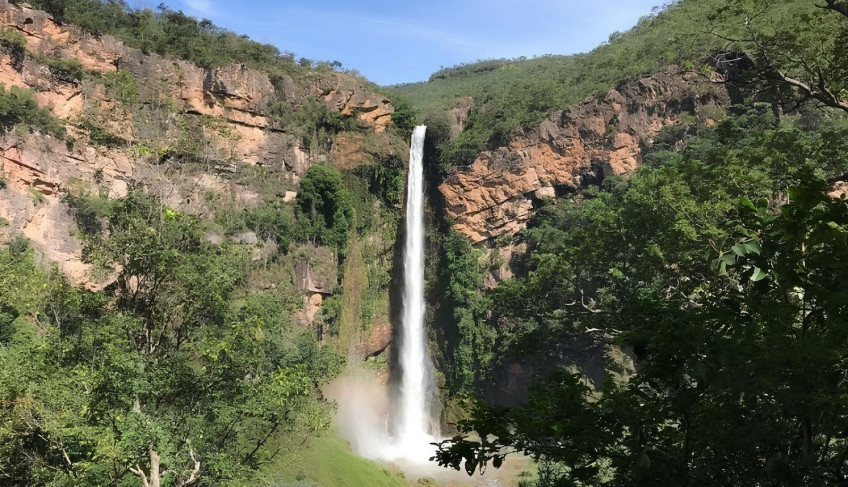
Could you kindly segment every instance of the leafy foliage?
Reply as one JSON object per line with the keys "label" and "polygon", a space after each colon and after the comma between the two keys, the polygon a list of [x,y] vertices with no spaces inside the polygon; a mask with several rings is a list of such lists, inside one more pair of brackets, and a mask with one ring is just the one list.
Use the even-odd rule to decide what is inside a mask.
{"label": "leafy foliage", "polygon": [[448,384],[452,392],[468,392],[485,379],[493,359],[493,350],[495,333],[484,321],[485,312],[492,304],[481,296],[482,274],[479,263],[480,253],[474,249],[469,241],[457,232],[450,230],[441,243],[442,253],[440,263],[440,282],[444,284],[444,288],[437,291],[440,296],[438,301],[444,306],[441,331],[445,336],[438,340],[445,362],[443,366]]}
{"label": "leafy foliage", "polygon": [[82,66],[76,58],[65,58],[39,57],[39,61],[44,63],[48,68],[50,72],[56,79],[70,83],[77,84],[82,80],[85,74]]}
{"label": "leafy foliage", "polygon": [[303,178],[297,198],[299,230],[307,239],[311,239],[318,243],[331,246],[343,251],[345,247],[348,233],[353,224],[353,210],[350,192],[343,187],[341,173],[333,167],[321,165],[316,165],[309,168]]}
{"label": "leafy foliage", "polygon": [[405,98],[397,94],[392,94],[390,97],[391,104],[395,108],[391,118],[393,127],[406,141],[410,138],[416,124],[416,114],[415,107]]}
{"label": "leafy foliage", "polygon": [[103,74],[104,83],[114,98],[129,107],[135,106],[139,101],[140,94],[138,81],[130,72],[124,69],[117,69],[117,70]]}
{"label": "leafy foliage", "polygon": [[19,32],[13,29],[0,29],[0,45],[9,50],[12,61],[12,64],[15,69],[19,70],[23,67],[23,62],[26,56],[26,48],[27,44],[26,37]]}
{"label": "leafy foliage", "polygon": [[54,271],[39,271],[25,245],[0,251],[0,473],[25,485],[137,485],[136,476],[178,486],[197,480],[203,485],[244,480],[279,451],[275,446],[281,437],[306,437],[329,426],[328,406],[319,400],[318,386],[341,370],[341,358],[317,346],[310,335],[293,335],[265,295],[252,295],[237,300],[246,260],[238,248],[206,244],[197,220],[166,208],[149,196],[134,192],[112,204],[104,213],[109,232],[89,236],[85,254],[106,269],[117,269],[117,281],[109,292],[94,293],[69,287]]}
{"label": "leafy foliage", "polygon": [[580,333],[633,352],[639,368],[629,380],[622,380],[614,363],[607,364],[607,379],[593,389],[579,373],[562,369],[539,381],[524,406],[509,410],[480,405],[464,431],[476,430],[484,440],[473,442],[459,437],[444,443],[436,457],[441,464],[473,470],[500,461],[506,451],[522,451],[540,460],[540,485],[735,485],[790,484],[821,485],[843,481],[847,466],[839,447],[846,427],[842,420],[842,365],[845,297],[843,261],[848,257],[848,208],[844,200],[828,197],[829,181],[843,177],[848,166],[844,123],[820,121],[812,132],[803,117],[777,119],[765,106],[756,106],[746,114],[732,116],[713,129],[703,129],[677,153],[660,144],[645,154],[646,163],[628,180],[606,180],[603,189],[588,189],[578,203],[561,202],[543,210],[523,236],[530,247],[523,276],[501,284],[491,298],[501,346],[512,352],[538,350],[547,343]]}
{"label": "leafy foliage", "polygon": [[49,111],[40,107],[35,100],[33,91],[12,85],[7,92],[5,85],[0,82],[0,129],[7,130],[17,125],[24,131],[36,130],[41,131],[60,137],[64,137],[65,129],[61,122],[52,116]]}

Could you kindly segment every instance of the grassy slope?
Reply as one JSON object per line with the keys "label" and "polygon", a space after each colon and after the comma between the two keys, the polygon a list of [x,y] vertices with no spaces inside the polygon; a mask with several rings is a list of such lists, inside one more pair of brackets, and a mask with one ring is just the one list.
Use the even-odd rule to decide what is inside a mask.
{"label": "grassy slope", "polygon": [[485,61],[447,68],[432,75],[429,82],[397,85],[390,88],[404,95],[420,109],[447,108],[457,96],[487,96],[492,99],[508,96],[508,92],[519,84],[545,86],[552,89],[552,99],[567,104],[607,90],[620,81],[649,73],[668,65],[692,60],[693,53],[721,49],[728,43],[717,38],[710,38],[702,33],[713,23],[725,33],[739,34],[738,30],[731,27],[729,19],[718,17],[708,21],[727,0],[688,0],[667,8],[655,15],[643,17],[635,27],[628,32],[612,34],[609,41],[588,53],[565,56],[550,55],[531,59]]}
{"label": "grassy slope", "polygon": [[402,475],[392,472],[380,464],[354,455],[342,438],[332,435],[310,438],[307,446],[287,451],[286,455],[279,455],[272,464],[267,466],[257,480],[260,485],[272,487],[286,487],[303,485],[329,487],[405,487],[409,485]]}

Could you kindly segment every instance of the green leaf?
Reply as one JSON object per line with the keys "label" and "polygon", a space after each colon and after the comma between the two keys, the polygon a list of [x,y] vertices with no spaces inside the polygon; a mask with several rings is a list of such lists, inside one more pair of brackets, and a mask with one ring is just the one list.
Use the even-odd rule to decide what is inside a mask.
{"label": "green leaf", "polygon": [[750,278],[752,282],[757,282],[763,279],[767,276],[767,275],[768,274],[758,267],[754,267],[754,272]]}
{"label": "green leaf", "polygon": [[751,200],[746,197],[742,197],[739,202],[739,206],[745,209],[756,210],[756,208]]}
{"label": "green leaf", "polygon": [[746,242],[743,244],[748,254],[749,253],[753,253],[759,255],[761,254],[761,250],[759,246],[756,242]]}
{"label": "green leaf", "polygon": [[797,200],[801,195],[801,189],[796,187],[792,187],[787,190],[788,197],[792,200]]}
{"label": "green leaf", "polygon": [[710,263],[710,269],[713,271],[719,270],[718,269],[721,262],[721,257],[717,257],[719,258],[713,259]]}

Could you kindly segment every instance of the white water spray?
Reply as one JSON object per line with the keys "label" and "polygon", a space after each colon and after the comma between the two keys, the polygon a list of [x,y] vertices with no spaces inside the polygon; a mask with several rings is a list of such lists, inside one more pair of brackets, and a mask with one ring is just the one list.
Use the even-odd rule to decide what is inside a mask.
{"label": "white water spray", "polygon": [[413,460],[426,460],[432,454],[433,448],[430,444],[434,439],[429,430],[430,422],[427,403],[431,380],[430,363],[425,340],[424,320],[425,314],[424,285],[424,243],[423,150],[426,126],[417,126],[412,134],[406,205],[406,229],[404,253],[404,279],[402,341],[399,355],[402,372],[400,388],[399,405],[394,441],[393,456]]}
{"label": "white water spray", "polygon": [[412,470],[433,466],[428,461],[436,449],[431,444],[439,434],[430,413],[428,400],[433,392],[432,366],[426,346],[424,323],[426,307],[424,297],[424,226],[423,149],[426,126],[417,126],[412,134],[406,204],[406,230],[403,250],[404,278],[399,356],[401,373],[397,396],[391,399],[373,383],[353,370],[349,370],[345,377],[335,382],[327,393],[338,401],[340,426],[356,452],[365,457],[395,461]]}

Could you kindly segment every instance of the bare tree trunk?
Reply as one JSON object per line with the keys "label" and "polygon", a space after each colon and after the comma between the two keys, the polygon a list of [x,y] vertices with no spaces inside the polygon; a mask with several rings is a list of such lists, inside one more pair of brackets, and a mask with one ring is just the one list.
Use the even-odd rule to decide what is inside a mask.
{"label": "bare tree trunk", "polygon": [[194,464],[193,468],[188,479],[183,480],[176,483],[176,487],[183,487],[189,485],[193,483],[197,480],[200,470],[201,464],[196,458],[192,448],[191,450],[190,448],[189,453],[191,459]]}
{"label": "bare tree trunk", "polygon": [[134,468],[130,466],[129,470],[140,478],[142,482],[142,487],[161,487],[160,458],[151,444],[149,449],[150,463],[150,477],[147,476],[141,466],[137,464]]}
{"label": "bare tree trunk", "polygon": [[160,487],[160,458],[151,445],[150,452],[150,487]]}

